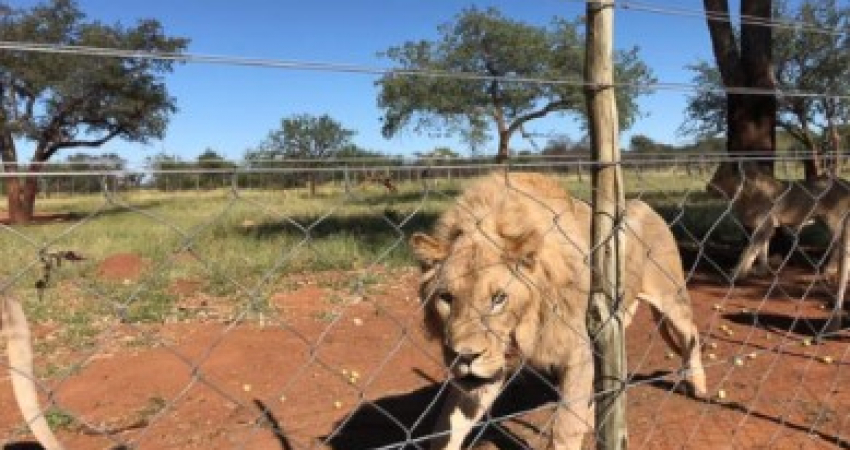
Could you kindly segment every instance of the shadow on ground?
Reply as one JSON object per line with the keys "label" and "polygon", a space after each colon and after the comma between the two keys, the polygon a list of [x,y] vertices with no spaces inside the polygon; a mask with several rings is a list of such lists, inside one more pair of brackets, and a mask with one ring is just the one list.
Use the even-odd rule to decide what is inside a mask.
{"label": "shadow on ground", "polygon": [[[816,337],[823,333],[827,323],[827,319],[822,317],[814,318],[769,313],[749,314],[738,313],[734,314],[724,314],[724,319],[743,325],[752,326],[773,332],[788,332],[805,337]],[[842,336],[839,332],[829,336],[825,336],[825,340],[847,340],[847,336]],[[845,329],[850,325],[850,314],[844,313],[843,325]]]}
{"label": "shadow on ground", "polygon": [[36,442],[24,441],[26,442],[19,442],[15,443],[7,444],[3,446],[3,450],[43,450],[42,446]]}
{"label": "shadow on ground", "polygon": [[[413,449],[429,447],[427,437],[433,433],[437,416],[443,401],[441,393],[442,383],[436,383],[409,393],[385,397],[363,405],[335,427],[336,433],[327,437],[331,448],[341,450],[369,449],[374,448]],[[524,372],[509,384],[497,401],[491,413],[494,420],[517,413],[543,407],[559,399],[550,381],[545,381],[533,374]],[[479,436],[475,443],[489,443],[502,450],[515,450],[531,448],[524,440],[506,428],[496,425],[481,425],[469,436]],[[524,428],[531,429],[535,434],[541,432],[535,426],[518,418],[511,418],[510,421]]]}

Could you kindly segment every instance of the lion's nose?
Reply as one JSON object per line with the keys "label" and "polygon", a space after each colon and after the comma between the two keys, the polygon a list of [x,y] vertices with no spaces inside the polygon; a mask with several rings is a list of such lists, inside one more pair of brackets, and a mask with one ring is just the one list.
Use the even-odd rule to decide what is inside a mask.
{"label": "lion's nose", "polygon": [[459,364],[468,365],[472,364],[477,358],[481,356],[482,352],[466,347],[455,348],[456,357]]}

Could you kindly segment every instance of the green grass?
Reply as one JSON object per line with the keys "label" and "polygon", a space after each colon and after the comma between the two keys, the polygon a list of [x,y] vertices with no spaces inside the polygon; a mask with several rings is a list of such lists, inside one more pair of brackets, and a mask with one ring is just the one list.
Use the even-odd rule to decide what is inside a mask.
{"label": "green grass", "polygon": [[[443,186],[439,190],[448,194],[423,197],[416,185],[409,185],[395,198],[374,190],[349,194],[328,186],[312,199],[304,191],[242,191],[235,195],[227,190],[181,193],[135,192],[111,199],[96,195],[67,198],[38,199],[37,210],[40,214],[73,213],[73,220],[0,228],[0,259],[15,262],[0,267],[4,293],[13,293],[22,299],[32,322],[59,326],[57,341],[76,349],[91,347],[101,329],[98,321],[104,317],[135,323],[163,322],[169,319],[191,319],[190,313],[177,308],[181,295],[172,288],[176,281],[193,281],[204,294],[228,300],[236,307],[249,303],[253,314],[268,312],[263,297],[275,291],[288,274],[329,270],[367,269],[375,264],[395,267],[411,263],[405,239],[414,230],[426,229],[450,200],[455,188]],[[134,254],[146,260],[145,269],[138,278],[107,278],[99,265],[112,254]],[[47,288],[40,293],[34,285],[46,275],[38,253],[71,250],[87,258],[78,262],[66,262],[50,267]],[[361,278],[369,285],[374,277],[366,270]]]}
{"label": "green grass", "polygon": [[[314,198],[304,190],[271,191],[227,190],[170,193],[139,191],[108,198],[98,195],[38,200],[37,209],[40,213],[73,213],[74,220],[0,228],[0,259],[16,262],[0,267],[5,291],[21,295],[33,320],[42,323],[57,323],[63,328],[64,338],[78,348],[89,347],[100,329],[99,318],[108,317],[136,323],[163,322],[169,319],[191,319],[191,313],[176,308],[181,295],[171,287],[177,280],[195,281],[202,293],[240,305],[249,303],[253,312],[266,313],[263,297],[279,289],[290,273],[360,269],[358,279],[341,281],[350,292],[359,292],[381,281],[368,269],[373,266],[401,267],[413,264],[405,239],[414,231],[429,229],[441,211],[448,207],[467,181],[437,180],[426,192],[419,183],[403,183],[393,196],[375,185],[346,194],[339,186],[322,186]],[[689,176],[669,169],[625,173],[628,197],[639,196],[660,210],[684,238],[713,232],[725,238],[741,231],[732,224],[710,229],[726,205],[706,197],[703,190],[708,174]],[[121,253],[135,254],[145,259],[146,269],[138,279],[108,279],[101,274],[99,264],[108,256]],[[83,261],[52,267],[44,298],[38,301],[34,284],[45,275],[38,258],[39,251],[74,250],[87,258]],[[565,187],[576,197],[590,199],[590,176],[586,170],[580,178],[574,173],[561,178]]]}
{"label": "green grass", "polygon": [[56,407],[50,407],[45,413],[45,418],[50,428],[54,430],[66,430],[71,428],[76,423],[73,415],[63,410]]}

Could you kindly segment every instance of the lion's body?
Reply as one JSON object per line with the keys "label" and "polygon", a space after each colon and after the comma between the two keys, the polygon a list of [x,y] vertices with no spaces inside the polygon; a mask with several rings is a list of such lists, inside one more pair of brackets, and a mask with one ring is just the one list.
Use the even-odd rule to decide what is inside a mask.
{"label": "lion's body", "polygon": [[[440,219],[432,236],[417,234],[410,240],[423,268],[421,295],[426,304],[426,324],[432,334],[444,341],[445,358],[460,385],[473,378],[480,385],[472,390],[455,389],[444,409],[440,427],[450,429],[452,434],[434,445],[438,448],[458,448],[466,432],[494,400],[506,375],[521,363],[553,373],[560,380],[565,406],[560,408],[551,441],[556,448],[579,448],[583,436],[592,422],[592,368],[591,347],[585,323],[591,279],[589,260],[591,210],[585,203],[572,199],[556,181],[538,174],[498,174],[490,176],[470,187]],[[625,310],[627,324],[640,300],[650,304],[665,340],[682,356],[697,394],[704,394],[705,388],[697,331],[693,321],[678,250],[666,223],[644,203],[632,200],[628,204],[624,232],[626,245]]]}
{"label": "lion's body", "polygon": [[769,271],[769,243],[777,227],[784,226],[796,232],[813,221],[819,221],[827,227],[831,237],[830,261],[825,272],[837,275],[837,299],[831,320],[826,328],[828,332],[839,329],[843,300],[850,271],[850,182],[837,178],[823,178],[801,181],[779,180],[752,165],[721,164],[709,184],[709,189],[719,193],[732,202],[733,210],[743,225],[753,230],[752,236],[740,259],[734,273],[739,277],[747,277],[757,260],[759,272],[765,273]]}

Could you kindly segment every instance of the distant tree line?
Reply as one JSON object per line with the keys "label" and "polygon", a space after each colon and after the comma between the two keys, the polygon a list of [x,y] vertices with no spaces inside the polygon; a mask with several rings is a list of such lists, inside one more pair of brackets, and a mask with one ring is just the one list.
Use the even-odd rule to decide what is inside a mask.
{"label": "distant tree line", "polygon": [[[0,161],[7,176],[2,181],[10,222],[21,223],[32,220],[36,195],[68,189],[83,191],[141,185],[161,189],[214,189],[240,180],[227,172],[235,170],[261,187],[314,187],[333,178],[330,172],[302,170],[331,159],[358,158],[359,172],[402,164],[423,164],[435,168],[471,164],[474,160],[457,158],[449,148],[401,160],[356,147],[351,140],[355,133],[326,115],[297,114],[282,119],[280,126],[247,153],[239,166],[209,149],[191,161],[165,154],[149,157],[147,176],[139,177],[111,168],[121,158],[76,154],[55,165],[63,153],[99,147],[115,139],[145,144],[163,138],[170,118],[177,110],[177,101],[169,93],[166,79],[179,61],[128,56],[116,58],[7,50],[0,54]],[[715,61],[698,61],[691,65],[697,90],[688,100],[682,133],[699,139],[692,145],[672,146],[638,135],[629,142],[626,158],[724,150],[730,153],[776,155],[785,136],[797,143],[787,150],[808,155],[807,178],[835,172],[850,134],[850,107],[845,99],[850,72],[850,8],[837,0],[805,0],[789,3],[770,0],[741,0],[739,14],[730,13],[728,0],[702,0]],[[404,131],[458,136],[473,154],[483,154],[481,147],[493,141],[496,160],[519,164],[541,155],[558,160],[590,157],[585,140],[556,139],[529,150],[518,150],[510,143],[537,119],[549,116],[571,117],[586,125],[585,89],[582,83],[584,52],[582,19],[553,18],[547,25],[526,23],[506,16],[497,9],[466,8],[436,29],[435,38],[407,40],[378,53],[397,67],[375,81],[382,133],[389,138]],[[158,20],[144,18],[131,26],[109,24],[88,17],[75,0],[42,0],[23,7],[0,0],[0,41],[128,50],[156,53],[182,53],[188,48],[188,38],[169,35]],[[616,73],[619,127],[625,131],[643,116],[637,100],[651,91],[656,79],[636,48],[614,49],[611,59]],[[465,73],[465,77],[407,76],[411,73]],[[784,16],[807,27],[772,27]],[[45,176],[45,171],[81,173],[73,177]],[[23,144],[33,151],[28,161],[19,149]],[[821,95],[775,95],[781,91]],[[112,171],[107,178],[90,173]]]}
{"label": "distant tree line", "polygon": [[[307,142],[302,139],[282,140],[266,139],[254,148],[248,149],[240,161],[230,160],[213,148],[207,148],[195,157],[162,153],[147,157],[143,167],[129,167],[126,160],[115,154],[93,155],[77,152],[64,160],[45,167],[39,181],[41,195],[48,197],[56,193],[97,193],[105,189],[153,189],[163,191],[208,190],[227,188],[234,184],[240,188],[273,189],[310,188],[313,192],[316,186],[334,181],[356,185],[366,182],[380,182],[386,177],[396,177],[404,171],[408,178],[432,177],[441,179],[473,176],[483,173],[482,163],[493,163],[489,157],[464,157],[458,151],[442,145],[426,152],[417,152],[407,155],[391,155],[362,148],[345,139],[339,139],[319,150],[304,153],[288,142]],[[706,138],[690,144],[676,145],[656,141],[644,135],[634,135],[623,151],[626,159],[632,161],[647,160],[647,164],[664,165],[666,159],[719,153],[725,150],[723,138]],[[571,164],[588,163],[592,160],[587,138],[575,139],[565,135],[549,138],[540,149],[516,149],[511,152],[512,165],[559,165],[570,171]],[[338,122],[324,115],[318,122],[313,116],[297,115],[281,122],[292,120],[319,123],[345,130]],[[295,127],[306,135],[312,134],[311,128]],[[336,133],[337,136],[350,136],[350,133]],[[280,137],[278,132],[272,132],[276,139]],[[782,142],[793,142],[789,136]]]}

